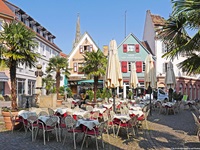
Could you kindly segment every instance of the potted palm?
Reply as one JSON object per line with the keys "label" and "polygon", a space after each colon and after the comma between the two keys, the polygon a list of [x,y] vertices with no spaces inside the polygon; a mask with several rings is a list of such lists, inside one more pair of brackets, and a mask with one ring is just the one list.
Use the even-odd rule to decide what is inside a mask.
{"label": "potted palm", "polygon": [[[16,74],[16,70],[17,66],[21,64],[31,68],[34,67],[36,62],[39,55],[33,52],[32,49],[34,49],[37,45],[36,41],[35,40],[35,33],[27,28],[26,26],[21,23],[16,21],[13,21],[9,23],[4,23],[3,28],[3,29],[0,33],[0,46],[1,44],[0,51],[1,56],[0,58],[0,62],[6,64],[6,66],[9,70],[10,74],[11,86],[11,110],[14,111],[18,111],[17,103],[16,82],[17,81]],[[6,115],[9,115],[7,110],[6,109],[2,109],[2,115],[4,115],[4,111]]]}

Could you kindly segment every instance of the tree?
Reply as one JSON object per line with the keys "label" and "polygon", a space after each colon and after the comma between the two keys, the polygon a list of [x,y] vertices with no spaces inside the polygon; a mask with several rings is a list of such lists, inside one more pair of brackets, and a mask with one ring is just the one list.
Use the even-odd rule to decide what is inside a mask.
{"label": "tree", "polygon": [[13,21],[9,23],[5,23],[3,26],[3,30],[0,34],[0,45],[1,45],[0,49],[2,56],[0,59],[2,63],[6,64],[9,69],[10,73],[11,85],[12,109],[17,109],[17,105],[16,101],[17,97],[16,92],[16,69],[19,64],[25,64],[25,66],[27,66],[31,68],[34,67],[38,57],[39,57],[39,54],[34,53],[33,49],[37,46],[37,44],[35,40],[35,33],[27,28],[26,26],[19,22]]}
{"label": "tree", "polygon": [[107,60],[106,58],[100,49],[98,49],[96,53],[95,51],[90,52],[86,52],[84,56],[84,68],[83,66],[82,71],[87,75],[88,75],[89,78],[93,78],[94,80],[94,84],[92,85],[94,85],[93,89],[94,93],[94,102],[96,102],[96,95],[98,83],[99,78],[104,75],[105,75],[106,71]]}
{"label": "tree", "polygon": [[[200,48],[199,46],[200,42],[200,30],[199,26],[200,22],[200,1],[198,0],[171,0],[173,4],[173,10],[172,14],[161,29],[157,30],[159,31],[159,36],[167,46],[168,52],[163,55],[163,57],[173,59],[178,56],[182,54],[186,57],[186,59],[178,64],[178,67],[183,69],[187,74],[199,74],[200,72],[200,58],[199,54]],[[193,37],[188,35],[189,31],[194,31],[196,32]]]}
{"label": "tree", "polygon": [[55,72],[56,74],[56,87],[57,99],[59,96],[59,92],[60,84],[61,74],[64,74],[66,78],[68,78],[70,74],[68,66],[68,60],[66,58],[58,56],[54,56],[56,57],[52,57],[49,61],[48,66],[46,69],[46,71],[48,74],[51,73]]}
{"label": "tree", "polygon": [[55,81],[52,77],[53,76],[49,74],[44,78],[42,80],[44,86],[45,83],[46,95],[49,95],[51,93],[51,89],[53,89],[53,85]]}

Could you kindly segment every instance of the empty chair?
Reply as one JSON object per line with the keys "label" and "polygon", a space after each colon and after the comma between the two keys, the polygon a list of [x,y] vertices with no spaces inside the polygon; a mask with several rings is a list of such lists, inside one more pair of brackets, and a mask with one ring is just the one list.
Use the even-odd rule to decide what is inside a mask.
{"label": "empty chair", "polygon": [[90,111],[90,113],[93,109],[93,107],[89,105],[86,106],[86,111]]}
{"label": "empty chair", "polygon": [[[57,126],[59,121],[59,117],[57,116],[49,116],[49,117],[45,122],[41,121],[39,121],[39,125],[36,132],[36,138],[39,130],[40,128],[43,132],[43,135],[44,145],[46,145],[46,133],[47,133],[54,130],[56,134],[56,139],[58,143],[58,137]],[[49,140],[49,134],[48,136],[48,142]]]}
{"label": "empty chair", "polygon": [[74,117],[68,116],[65,118],[66,132],[63,142],[63,146],[66,140],[67,135],[68,133],[72,133],[73,135],[74,149],[76,149],[76,141],[75,137],[76,133],[78,133],[82,132],[82,129],[78,128],[76,128],[76,121],[72,118]]}
{"label": "empty chair", "polygon": [[100,123],[100,125],[93,128],[91,129],[93,130],[89,130],[87,127],[86,130],[84,132],[84,138],[81,146],[81,150],[82,150],[86,139],[89,135],[89,137],[94,137],[96,141],[96,146],[97,150],[99,149],[98,147],[98,143],[97,139],[100,138],[101,138],[102,146],[104,149],[103,134],[105,130],[104,131],[105,127],[106,123],[107,125],[107,121],[104,122]]}
{"label": "empty chair", "polygon": [[[38,117],[36,116],[30,116],[27,118],[28,124],[28,126],[31,131],[32,135],[32,141],[34,141],[34,130],[36,130],[37,130],[38,126]],[[37,131],[35,131],[35,132],[36,132]]]}
{"label": "empty chair", "polygon": [[53,109],[49,108],[48,107],[48,112],[50,116],[53,116],[55,113]]}
{"label": "empty chair", "polygon": [[40,111],[38,115],[39,116],[48,116],[49,114],[45,111]]}

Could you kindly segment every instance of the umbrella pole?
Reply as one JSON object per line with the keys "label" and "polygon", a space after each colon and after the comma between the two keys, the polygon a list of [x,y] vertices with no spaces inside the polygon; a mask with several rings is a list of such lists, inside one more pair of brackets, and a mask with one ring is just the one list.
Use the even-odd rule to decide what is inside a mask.
{"label": "umbrella pole", "polygon": [[115,109],[115,88],[112,88],[113,101],[113,111],[116,112]]}
{"label": "umbrella pole", "polygon": [[152,111],[151,98],[152,89],[150,85],[150,84],[149,82],[148,92],[150,95],[150,115],[152,115]]}

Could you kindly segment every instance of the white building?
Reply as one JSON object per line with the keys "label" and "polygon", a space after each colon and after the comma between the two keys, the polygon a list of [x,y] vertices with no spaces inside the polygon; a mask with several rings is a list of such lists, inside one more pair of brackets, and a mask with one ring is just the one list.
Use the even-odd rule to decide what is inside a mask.
{"label": "white building", "polygon": [[[60,54],[61,50],[54,42],[55,36],[43,26],[35,20],[20,8],[14,5],[7,1],[4,1],[0,0],[0,4],[3,8],[4,9],[0,10],[0,21],[3,25],[4,21],[8,21],[8,22],[15,19],[24,23],[29,29],[33,30],[36,34],[36,39],[34,39],[38,42],[38,46],[35,50],[34,48],[35,53],[39,53],[42,57],[38,60],[37,64],[41,64],[42,66],[42,70],[45,77],[45,71],[48,64],[49,59],[55,56]],[[19,65],[17,69],[17,75],[16,73],[17,79],[17,95],[24,94],[26,94],[31,95],[35,93],[35,88],[36,78],[35,74],[36,68],[30,68],[26,67],[23,65]],[[8,81],[0,83],[0,86],[2,83],[3,87],[3,90],[2,95],[10,94],[10,80],[8,80]],[[6,73],[9,78],[9,72],[6,72]]]}
{"label": "white building", "polygon": [[[156,85],[159,87],[165,87],[164,81],[165,77],[165,73],[167,68],[167,64],[170,60],[165,59],[167,58],[162,58],[162,56],[166,51],[167,50],[165,44],[160,40],[162,39],[157,38],[157,34],[156,29],[163,25],[165,21],[165,19],[158,15],[155,15],[151,14],[150,10],[147,10],[146,15],[143,37],[143,41],[147,41],[150,47],[152,52],[156,57],[156,72],[158,84]],[[178,68],[177,65],[179,63],[186,59],[184,56],[179,56],[172,61],[176,78],[177,83],[176,86],[176,91],[181,91],[183,94],[188,95],[189,99],[199,99],[200,97],[200,83],[199,76],[186,76],[186,75],[183,70]]]}

